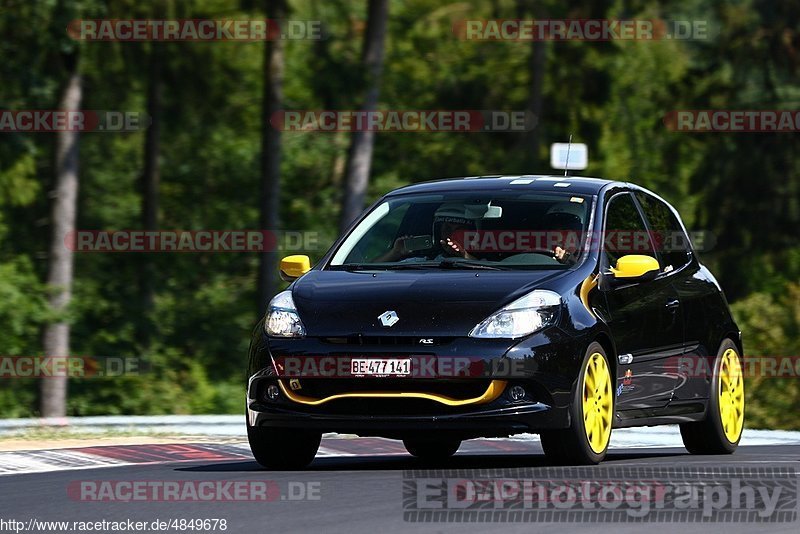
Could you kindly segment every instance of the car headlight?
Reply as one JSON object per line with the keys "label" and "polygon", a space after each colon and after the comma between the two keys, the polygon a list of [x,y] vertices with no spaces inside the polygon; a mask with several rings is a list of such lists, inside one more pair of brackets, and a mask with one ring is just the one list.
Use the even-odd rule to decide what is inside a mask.
{"label": "car headlight", "polygon": [[266,332],[269,336],[282,337],[301,337],[305,336],[305,329],[300,318],[292,298],[291,291],[287,290],[275,296],[269,303],[264,327]]}
{"label": "car headlight", "polygon": [[561,298],[557,293],[545,290],[535,290],[511,303],[493,314],[473,328],[468,336],[478,338],[517,338],[525,336],[556,322],[561,302]]}

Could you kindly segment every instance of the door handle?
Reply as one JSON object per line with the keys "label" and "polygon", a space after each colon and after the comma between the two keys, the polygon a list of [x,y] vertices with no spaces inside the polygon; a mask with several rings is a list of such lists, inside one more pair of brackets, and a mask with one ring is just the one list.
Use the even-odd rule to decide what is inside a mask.
{"label": "door handle", "polygon": [[677,309],[680,305],[680,301],[677,299],[674,299],[667,301],[666,305],[665,305],[667,309],[673,310]]}

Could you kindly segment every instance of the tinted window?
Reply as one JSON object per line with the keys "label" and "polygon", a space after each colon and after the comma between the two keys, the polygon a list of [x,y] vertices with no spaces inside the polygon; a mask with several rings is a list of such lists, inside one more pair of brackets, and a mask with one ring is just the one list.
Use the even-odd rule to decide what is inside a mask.
{"label": "tinted window", "polygon": [[605,230],[603,238],[604,250],[610,266],[615,266],[618,259],[623,256],[631,254],[646,255],[656,257],[645,225],[630,194],[625,193],[612,198],[607,210]]}
{"label": "tinted window", "polygon": [[[587,197],[563,193],[450,191],[431,195],[399,195],[388,198],[379,205],[350,232],[331,259],[331,267],[373,266],[385,269],[402,268],[421,268],[440,269],[442,261],[452,258],[482,263],[501,269],[523,268],[571,268],[579,263],[587,237],[586,228],[592,207]],[[555,255],[559,247],[562,256]]]}
{"label": "tinted window", "polygon": [[678,219],[667,205],[654,197],[637,191],[636,195],[642,207],[652,232],[655,241],[662,258],[662,268],[667,271],[677,269],[685,265],[691,260],[689,242],[688,238],[682,228]]}
{"label": "tinted window", "polygon": [[397,208],[390,211],[364,234],[359,243],[358,248],[354,256],[358,258],[367,257],[373,257],[382,253],[393,244],[398,235],[398,228],[400,228],[409,210],[409,204],[397,205]]}

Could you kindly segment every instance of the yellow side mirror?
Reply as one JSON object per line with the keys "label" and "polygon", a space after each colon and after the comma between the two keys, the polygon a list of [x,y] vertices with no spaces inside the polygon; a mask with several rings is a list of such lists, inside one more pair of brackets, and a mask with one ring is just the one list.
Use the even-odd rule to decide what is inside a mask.
{"label": "yellow side mirror", "polygon": [[633,279],[645,277],[648,279],[653,278],[657,275],[660,268],[658,261],[652,257],[644,255],[626,255],[618,259],[616,267],[612,267],[611,271],[615,279]]}
{"label": "yellow side mirror", "polygon": [[283,258],[280,263],[280,268],[281,276],[285,281],[290,281],[300,277],[311,269],[310,260],[308,256],[304,255],[292,255]]}

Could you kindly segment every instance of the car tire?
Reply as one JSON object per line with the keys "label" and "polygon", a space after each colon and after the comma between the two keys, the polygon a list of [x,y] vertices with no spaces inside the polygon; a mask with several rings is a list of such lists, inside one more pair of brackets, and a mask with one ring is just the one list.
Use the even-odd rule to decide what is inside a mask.
{"label": "car tire", "polygon": [[305,468],[312,462],[318,450],[321,440],[321,433],[302,429],[290,429],[267,427],[255,427],[248,425],[247,429],[248,439],[253,456],[260,465],[268,469],[281,470],[291,470]]}
{"label": "car tire", "polygon": [[407,438],[402,441],[407,451],[412,455],[422,460],[444,460],[454,455],[461,446],[461,440],[453,438],[437,438],[435,439],[414,437],[416,438]]}
{"label": "car tire", "polygon": [[[614,392],[615,379],[604,348],[596,341],[588,346],[584,356],[569,409],[571,423],[569,428],[561,430],[551,430],[540,433],[541,444],[547,458],[555,464],[572,465],[588,465],[600,463],[606,456],[613,423],[615,397]],[[591,383],[596,383],[598,387],[591,391]]]}
{"label": "car tire", "polygon": [[726,339],[721,345],[715,360],[708,405],[705,418],[701,421],[681,424],[680,430],[685,448],[691,453],[700,455],[721,454],[729,454],[735,451],[741,438],[744,421],[744,386],[742,368],[742,357],[733,341]]}

